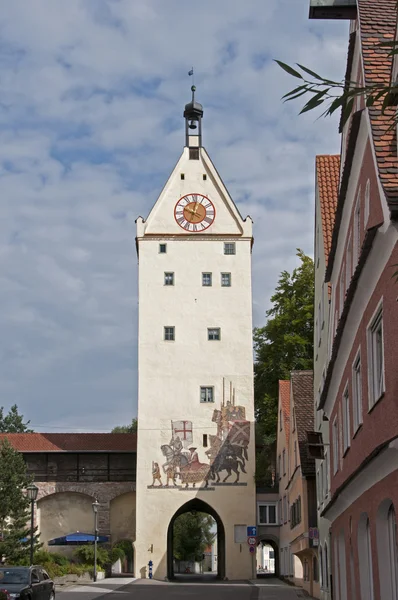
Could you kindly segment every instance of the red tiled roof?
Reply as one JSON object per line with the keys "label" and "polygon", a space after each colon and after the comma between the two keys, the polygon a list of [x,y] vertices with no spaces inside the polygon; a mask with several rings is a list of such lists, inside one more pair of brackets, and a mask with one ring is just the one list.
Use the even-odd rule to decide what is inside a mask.
{"label": "red tiled roof", "polygon": [[136,434],[126,433],[24,433],[15,433],[13,434],[0,434],[0,443],[4,438],[8,440],[15,450],[25,453],[34,452],[136,452],[137,437]]}
{"label": "red tiled roof", "polygon": [[279,380],[279,392],[281,401],[283,418],[283,422],[286,440],[286,444],[288,444],[289,437],[290,431],[290,380]]}
{"label": "red tiled roof", "polygon": [[308,452],[307,437],[307,431],[314,431],[314,403],[313,380],[313,371],[292,371],[291,375],[293,402],[295,410],[295,417],[300,456],[302,475],[315,475],[315,460],[309,456]]}
{"label": "red tiled roof", "polygon": [[[381,42],[394,40],[397,26],[397,15],[396,0],[358,0],[358,16],[359,20],[365,81],[366,85],[378,83],[385,85],[391,84],[392,70],[392,57],[388,56],[390,48],[377,46]],[[396,127],[390,127],[396,112],[396,107],[387,107],[384,116],[381,112],[382,100],[378,100],[369,110],[375,152],[378,166],[379,176],[391,210],[397,217],[398,213],[398,168]]]}
{"label": "red tiled roof", "polygon": [[320,209],[323,234],[325,258],[327,264],[330,251],[337,204],[340,173],[340,155],[318,155],[316,158],[316,171],[317,185],[319,193]]}

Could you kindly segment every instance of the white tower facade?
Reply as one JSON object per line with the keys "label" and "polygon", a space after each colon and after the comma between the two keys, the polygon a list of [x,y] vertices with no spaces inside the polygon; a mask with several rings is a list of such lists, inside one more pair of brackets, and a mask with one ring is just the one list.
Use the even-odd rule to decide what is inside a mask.
{"label": "white tower facade", "polygon": [[201,142],[202,106],[194,101],[194,87],[192,101],[185,107],[186,131],[186,147],[147,219],[137,218],[137,248],[139,264],[139,359],[137,483],[136,577],[147,577],[151,560],[154,579],[173,578],[173,522],[178,515],[193,510],[208,512],[216,519],[218,535],[218,573],[221,578],[239,579],[252,577],[254,561],[246,540],[246,527],[256,525],[254,469],[255,465],[253,380],[251,267],[252,223],[250,216],[243,220]]}

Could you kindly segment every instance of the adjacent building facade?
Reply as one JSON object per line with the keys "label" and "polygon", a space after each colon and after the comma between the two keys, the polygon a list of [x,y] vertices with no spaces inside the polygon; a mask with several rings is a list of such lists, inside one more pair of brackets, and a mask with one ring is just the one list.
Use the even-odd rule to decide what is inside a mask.
{"label": "adjacent building facade", "polygon": [[[330,489],[319,514],[330,522],[331,538],[327,553],[332,556],[332,577],[333,597],[342,600],[357,598],[364,600],[396,600],[398,593],[396,514],[398,506],[398,384],[397,351],[398,341],[397,284],[392,276],[398,260],[398,168],[396,127],[390,127],[396,113],[396,105],[386,109],[383,115],[380,100],[366,108],[364,97],[357,97],[348,122],[341,128],[342,142],[338,199],[330,250],[327,261],[325,282],[331,286],[329,344],[325,375],[317,403],[321,418],[327,420],[329,429]],[[368,85],[378,83],[389,84],[396,79],[396,70],[387,47],[380,46],[379,42],[389,42],[396,37],[397,13],[395,0],[358,0],[350,6],[351,25],[346,80]],[[322,536],[324,550],[327,536]]]}

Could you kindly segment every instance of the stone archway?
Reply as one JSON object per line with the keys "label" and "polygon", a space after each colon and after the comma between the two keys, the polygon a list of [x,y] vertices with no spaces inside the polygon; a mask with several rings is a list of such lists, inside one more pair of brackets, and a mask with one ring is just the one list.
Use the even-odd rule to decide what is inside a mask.
{"label": "stone archway", "polygon": [[175,577],[174,573],[173,548],[173,533],[175,520],[181,515],[190,511],[194,511],[206,513],[213,517],[217,525],[217,550],[218,554],[217,561],[217,579],[225,579],[226,568],[225,567],[225,532],[223,523],[217,512],[207,503],[197,498],[195,498],[179,508],[173,516],[169,524],[167,534],[167,576],[169,580],[173,580]]}
{"label": "stone archway", "polygon": [[[274,551],[275,571],[273,575],[275,577],[280,577],[280,564],[279,549],[278,540],[276,537],[268,535],[260,535],[258,539],[258,543],[265,543],[270,545]],[[262,576],[257,574],[257,578]]]}

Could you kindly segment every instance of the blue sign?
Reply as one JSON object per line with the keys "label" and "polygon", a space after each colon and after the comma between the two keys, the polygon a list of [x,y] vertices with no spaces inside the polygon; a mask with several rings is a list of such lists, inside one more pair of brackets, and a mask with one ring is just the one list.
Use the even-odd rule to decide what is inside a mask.
{"label": "blue sign", "polygon": [[253,537],[257,536],[257,527],[255,526],[249,526],[251,527],[247,527],[247,535],[248,537],[255,536]]}

